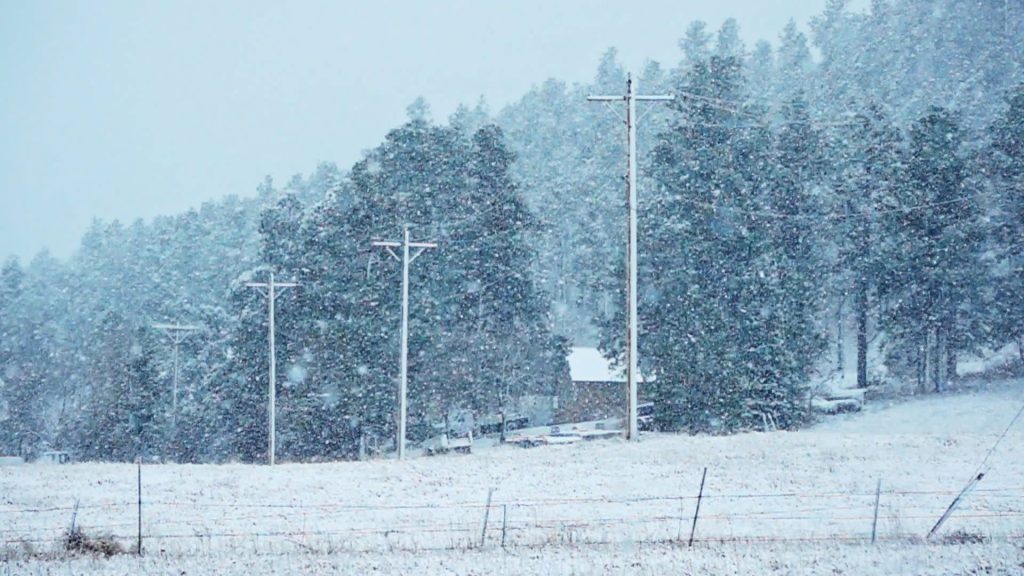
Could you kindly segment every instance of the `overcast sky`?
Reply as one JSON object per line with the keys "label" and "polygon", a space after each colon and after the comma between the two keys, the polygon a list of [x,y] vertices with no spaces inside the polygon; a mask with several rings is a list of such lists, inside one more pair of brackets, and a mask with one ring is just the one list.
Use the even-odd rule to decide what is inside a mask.
{"label": "overcast sky", "polygon": [[283,2],[277,0],[213,1],[94,0],[89,2],[0,0],[0,258],[14,253],[25,261],[45,246],[61,259],[70,255],[93,218],[131,220],[178,212],[228,194],[250,195],[266,173],[283,185],[292,174],[309,172],[321,161],[334,161],[345,169],[405,119],[405,107],[421,94],[430,102],[435,120],[445,120],[459,102],[473,103],[483,94],[493,113],[548,77],[580,83],[592,78],[600,55],[610,45],[618,48],[625,67],[638,71],[647,57],[671,67],[679,58],[677,43],[690,20],[703,19],[714,29],[729,15],[738,18],[746,42],[775,38],[790,16],[803,26],[824,7],[825,0],[466,0]]}

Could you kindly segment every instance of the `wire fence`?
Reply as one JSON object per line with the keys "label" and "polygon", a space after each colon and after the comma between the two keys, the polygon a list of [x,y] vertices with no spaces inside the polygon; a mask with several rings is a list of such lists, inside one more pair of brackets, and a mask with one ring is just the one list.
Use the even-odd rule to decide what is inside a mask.
{"label": "wire fence", "polygon": [[[484,488],[479,501],[380,503],[240,501],[141,499],[141,535],[145,550],[183,553],[243,547],[258,551],[343,551],[458,549],[486,547],[538,547],[588,543],[721,542],[848,542],[921,541],[959,492],[886,488],[882,482],[882,490],[866,492],[784,492],[736,493],[705,491],[700,494],[671,496],[502,498],[500,485],[492,498]],[[61,506],[22,508],[0,505],[0,543],[6,548],[25,546],[59,548],[73,521],[86,535],[116,540],[126,549],[133,549],[139,537],[140,507],[135,496]],[[938,536],[937,540],[1024,540],[1024,487],[977,488],[957,509]]]}

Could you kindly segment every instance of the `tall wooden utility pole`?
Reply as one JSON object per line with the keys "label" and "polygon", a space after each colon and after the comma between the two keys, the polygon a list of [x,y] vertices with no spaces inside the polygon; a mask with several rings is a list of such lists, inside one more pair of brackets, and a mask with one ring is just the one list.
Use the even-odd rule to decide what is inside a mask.
{"label": "tall wooden utility pole", "polygon": [[276,361],[275,338],[275,301],[278,294],[275,288],[285,288],[299,286],[295,283],[287,283],[275,282],[274,273],[270,271],[268,283],[248,283],[247,286],[257,289],[268,300],[268,330],[269,352],[269,367],[268,436],[268,462],[271,466],[275,464],[276,440]]}
{"label": "tall wooden utility pole", "polygon": [[637,216],[636,105],[636,101],[670,101],[675,99],[673,95],[636,95],[636,81],[627,76],[626,94],[621,96],[587,96],[588,101],[616,102],[622,101],[626,102],[627,152],[627,201],[628,223],[627,268],[627,345],[626,354],[628,395],[627,404],[627,419],[626,438],[631,441],[638,438],[637,410],[638,396],[637,386],[638,370],[637,362],[638,358],[637,285]]}
{"label": "tall wooden utility pole", "polygon": [[[403,242],[381,241],[373,241],[372,246],[382,247],[393,257],[402,263],[402,311],[399,394],[398,429],[396,441],[396,447],[398,459],[404,459],[405,453],[407,409],[408,335],[409,283],[409,265],[428,248],[437,248],[437,243],[417,242],[410,242],[409,226],[405,225]],[[398,256],[393,249],[402,247],[402,257]],[[417,248],[416,252],[410,256],[410,248]]]}
{"label": "tall wooden utility pole", "polygon": [[171,341],[173,346],[173,364],[172,387],[172,407],[171,422],[175,437],[177,439],[177,433],[179,374],[179,351],[180,345],[189,332],[199,330],[199,326],[189,325],[167,324],[153,324],[153,328],[157,329],[165,333]]}

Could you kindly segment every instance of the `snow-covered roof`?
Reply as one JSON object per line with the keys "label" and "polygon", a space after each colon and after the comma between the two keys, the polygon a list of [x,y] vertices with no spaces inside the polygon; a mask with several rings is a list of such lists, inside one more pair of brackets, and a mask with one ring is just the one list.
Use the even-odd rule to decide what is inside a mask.
{"label": "snow-covered roof", "polygon": [[[626,382],[625,368],[617,368],[595,348],[579,347],[573,347],[568,358],[572,382]],[[637,380],[643,382],[642,375]]]}

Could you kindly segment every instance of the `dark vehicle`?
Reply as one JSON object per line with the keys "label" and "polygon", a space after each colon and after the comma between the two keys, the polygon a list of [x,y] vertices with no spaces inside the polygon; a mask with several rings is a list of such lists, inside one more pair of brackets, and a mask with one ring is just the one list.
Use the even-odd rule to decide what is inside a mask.
{"label": "dark vehicle", "polygon": [[654,431],[654,403],[651,402],[637,404],[637,423],[640,430],[645,431]]}

